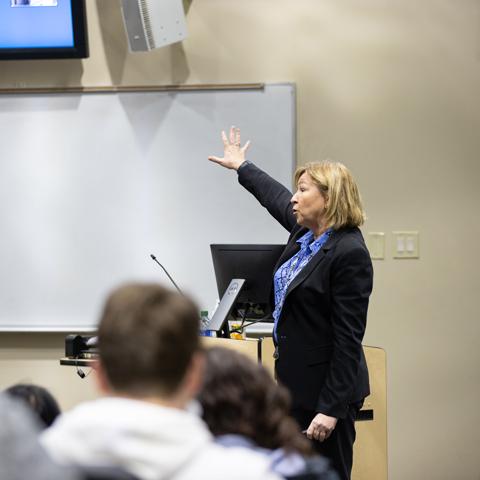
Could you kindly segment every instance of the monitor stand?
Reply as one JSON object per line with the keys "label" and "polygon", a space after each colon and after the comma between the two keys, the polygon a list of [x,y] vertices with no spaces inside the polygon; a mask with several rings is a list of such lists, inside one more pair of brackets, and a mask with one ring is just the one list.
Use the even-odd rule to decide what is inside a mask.
{"label": "monitor stand", "polygon": [[217,308],[208,325],[208,330],[216,331],[218,337],[229,338],[229,330],[228,317],[245,283],[245,279],[232,279],[225,292]]}

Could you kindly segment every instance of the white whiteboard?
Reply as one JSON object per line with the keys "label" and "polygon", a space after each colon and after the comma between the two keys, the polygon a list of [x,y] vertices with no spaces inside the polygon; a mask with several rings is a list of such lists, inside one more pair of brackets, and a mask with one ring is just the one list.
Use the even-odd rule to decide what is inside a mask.
{"label": "white whiteboard", "polygon": [[88,331],[94,329],[105,296],[117,284],[132,280],[157,281],[169,285],[165,274],[149,257],[155,254],[182,289],[193,296],[202,309],[211,309],[218,297],[209,247],[210,243],[285,243],[287,235],[237,182],[236,173],[210,163],[206,156],[222,154],[220,131],[232,125],[241,127],[243,140],[252,139],[248,158],[290,187],[295,163],[295,92],[293,84],[278,84],[255,90],[172,92],[145,92],[0,95],[0,216],[2,224],[0,239],[0,331]]}

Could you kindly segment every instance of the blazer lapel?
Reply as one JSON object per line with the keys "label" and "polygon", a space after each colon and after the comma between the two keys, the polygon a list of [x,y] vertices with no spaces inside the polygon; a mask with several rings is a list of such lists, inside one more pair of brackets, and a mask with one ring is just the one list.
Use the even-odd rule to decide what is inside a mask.
{"label": "blazer lapel", "polygon": [[287,290],[285,298],[288,297],[289,293],[307,279],[309,275],[310,275],[326,256],[328,251],[335,245],[344,234],[345,232],[343,229],[338,231],[333,231],[330,237],[320,249],[311,259],[308,263],[291,282]]}

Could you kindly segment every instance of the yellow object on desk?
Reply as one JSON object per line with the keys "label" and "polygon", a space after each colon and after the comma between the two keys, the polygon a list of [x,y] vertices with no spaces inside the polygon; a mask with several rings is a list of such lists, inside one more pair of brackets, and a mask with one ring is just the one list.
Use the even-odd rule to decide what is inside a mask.
{"label": "yellow object on desk", "polygon": [[[230,334],[230,338],[233,339],[240,340],[244,340],[245,338],[245,334],[243,330],[243,329],[240,331],[232,331]],[[232,330],[241,329],[242,327],[242,325],[237,323],[234,323],[230,325],[230,329]]]}

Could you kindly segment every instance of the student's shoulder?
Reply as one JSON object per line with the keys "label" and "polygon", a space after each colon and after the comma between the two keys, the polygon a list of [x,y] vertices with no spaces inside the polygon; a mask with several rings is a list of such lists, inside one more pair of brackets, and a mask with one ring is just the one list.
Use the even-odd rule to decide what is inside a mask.
{"label": "student's shoulder", "polygon": [[[198,455],[195,467],[195,471],[198,476],[193,478],[202,478],[203,472],[208,473],[207,479],[212,480],[223,480],[228,477],[231,480],[278,480],[281,478],[271,471],[270,462],[269,458],[261,454],[246,448],[238,447],[225,447],[215,444],[211,444],[202,450],[202,455]],[[187,475],[178,480],[187,480],[191,476]]]}

